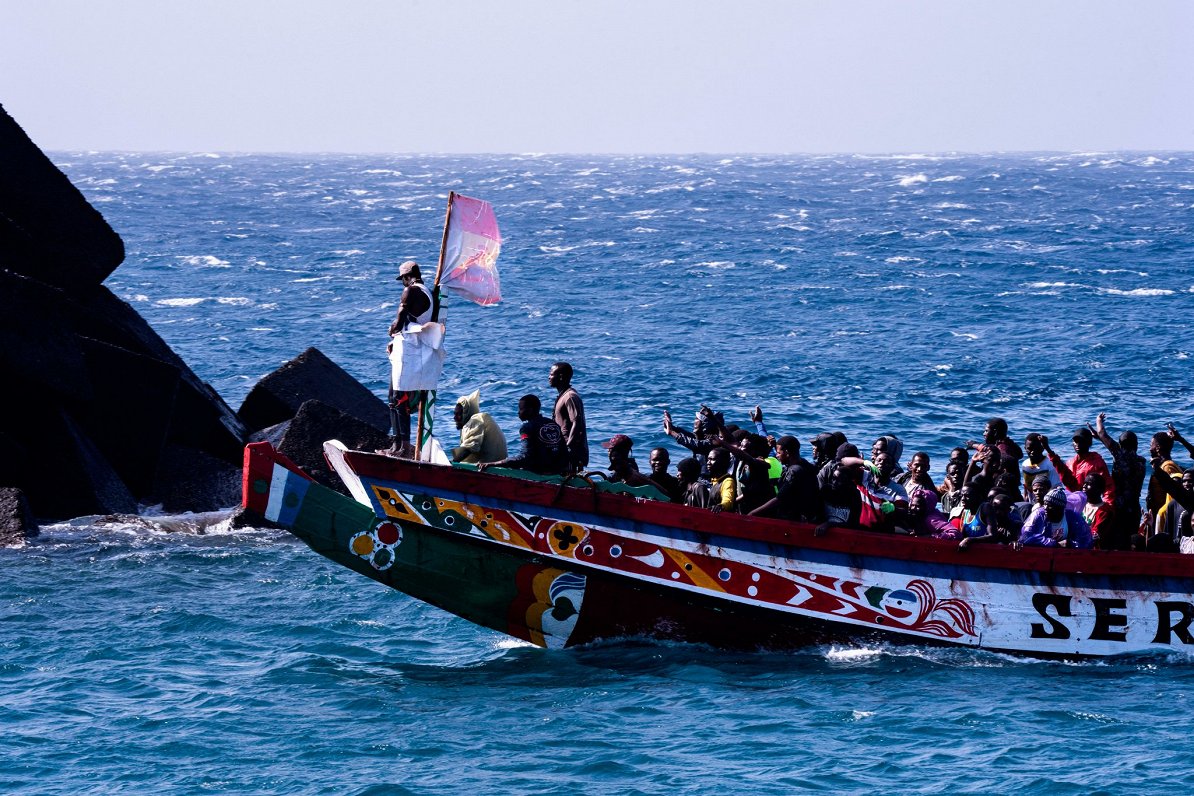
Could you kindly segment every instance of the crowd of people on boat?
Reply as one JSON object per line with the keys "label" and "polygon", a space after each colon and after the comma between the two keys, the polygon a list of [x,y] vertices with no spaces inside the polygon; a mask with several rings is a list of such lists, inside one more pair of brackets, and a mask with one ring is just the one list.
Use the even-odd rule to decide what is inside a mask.
{"label": "crowd of people on boat", "polygon": [[[663,413],[663,432],[693,455],[678,462],[672,475],[669,450],[660,446],[650,451],[646,473],[639,469],[630,436],[617,433],[601,445],[608,451],[608,479],[653,497],[715,512],[730,512],[814,524],[819,535],[839,527],[956,541],[963,550],[977,544],[1194,553],[1194,466],[1183,470],[1171,457],[1177,442],[1194,458],[1194,448],[1173,425],[1150,436],[1148,463],[1139,453],[1137,435],[1128,429],[1114,439],[1106,429],[1105,413],[1071,433],[1073,456],[1063,460],[1043,433],[1027,433],[1022,446],[1014,441],[1004,418],[990,418],[981,438],[951,449],[940,484],[932,480],[930,454],[917,450],[904,464],[904,442],[895,434],[880,436],[865,454],[840,431],[822,432],[808,440],[812,459],[804,458],[798,437],[769,433],[759,406],[748,414],[752,429],[727,422],[722,414],[702,405],[696,410],[691,431],[676,425],[667,411]],[[552,475],[589,474],[589,450],[583,400],[572,384],[573,367],[558,361],[549,368],[548,384],[557,391],[550,417],[545,415],[538,395],[526,394],[518,401],[519,449],[512,457],[498,422],[480,409],[479,391],[459,399],[453,409],[461,443],[450,452],[452,461]],[[418,264],[407,260],[397,270],[404,289],[387,349],[396,368],[388,399],[394,436],[389,455],[410,457],[416,452],[410,442],[411,411],[420,391],[399,390],[401,358],[394,353],[404,330],[424,325],[435,316],[435,298],[423,283]],[[1096,439],[1110,455],[1112,464],[1092,448]]]}
{"label": "crowd of people on boat", "polygon": [[[600,475],[641,495],[716,512],[730,512],[813,524],[820,535],[839,527],[956,541],[963,550],[977,544],[1194,553],[1194,466],[1183,470],[1172,457],[1178,443],[1194,458],[1194,448],[1173,425],[1150,436],[1148,461],[1138,453],[1137,434],[1127,430],[1114,437],[1107,431],[1105,413],[1070,434],[1072,455],[1064,459],[1044,433],[1028,433],[1021,444],[1014,441],[1004,418],[990,418],[980,438],[951,449],[939,484],[931,475],[931,455],[919,450],[906,459],[903,441],[896,434],[883,435],[861,450],[840,431],[818,433],[808,440],[810,459],[797,436],[769,432],[760,407],[746,414],[750,425],[727,423],[722,413],[701,405],[695,412],[691,430],[678,426],[666,410],[663,414],[663,432],[692,455],[672,465],[669,449],[657,446],[648,453],[646,469],[639,469],[630,436],[616,433],[601,445],[608,453],[608,470]],[[572,385],[573,369],[567,362],[552,364],[547,379],[557,394],[549,417],[535,393],[523,396],[518,402],[519,447],[511,456],[498,423],[481,409],[478,392],[459,398],[453,411],[461,443],[449,453],[454,462],[475,463],[481,471],[498,466],[545,475],[577,473],[591,476],[583,400]],[[1112,464],[1093,448],[1096,441],[1106,450]]]}

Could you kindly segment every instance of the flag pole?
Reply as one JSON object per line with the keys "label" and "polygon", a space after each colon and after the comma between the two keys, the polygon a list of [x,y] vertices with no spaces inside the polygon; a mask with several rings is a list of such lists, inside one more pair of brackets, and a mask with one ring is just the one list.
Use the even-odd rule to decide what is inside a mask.
{"label": "flag pole", "polygon": [[[454,191],[450,191],[448,198],[437,266],[432,292],[432,322],[438,322],[440,311],[440,283],[445,260],[446,249],[453,201],[456,195]],[[415,460],[420,460],[423,443],[424,422],[428,403],[426,395],[427,391],[419,391],[419,400],[418,421],[416,435]],[[431,434],[431,424],[428,416],[427,421],[428,433]]]}

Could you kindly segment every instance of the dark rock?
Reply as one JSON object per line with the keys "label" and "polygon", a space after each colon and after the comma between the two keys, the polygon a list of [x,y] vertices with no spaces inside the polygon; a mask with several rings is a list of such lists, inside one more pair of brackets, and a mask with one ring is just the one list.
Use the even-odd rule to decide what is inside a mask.
{"label": "dark rock", "polygon": [[85,372],[82,351],[75,329],[75,317],[81,309],[64,291],[12,272],[0,270],[0,371],[15,384],[25,385],[48,392],[51,400],[69,399],[87,401],[91,396],[91,386]]}
{"label": "dark rock", "polygon": [[242,506],[236,509],[229,518],[229,524],[231,528],[236,529],[246,528],[283,529],[257,512]]}
{"label": "dark rock", "polygon": [[30,510],[29,504],[21,490],[13,487],[0,487],[0,547],[15,544],[38,535],[39,528]]}
{"label": "dark rock", "polygon": [[277,450],[286,432],[289,428],[291,421],[286,421],[266,428],[253,433],[246,439],[246,444],[254,442],[267,442]]}
{"label": "dark rock", "polygon": [[328,466],[323,454],[323,442],[332,439],[338,439],[351,449],[373,450],[389,446],[389,437],[375,428],[336,408],[315,400],[310,400],[303,403],[276,448],[318,482],[347,495],[347,491],[339,477]]}
{"label": "dark rock", "polygon": [[229,473],[240,472],[245,429],[230,407],[180,359],[135,310],[100,284],[123,260],[123,243],[99,215],[0,107],[0,382],[7,388],[0,392],[0,482],[21,488],[37,517],[58,519],[90,514],[135,512],[139,501],[159,500],[172,509],[199,511],[238,503]]}
{"label": "dark rock", "polygon": [[[16,274],[0,271],[0,372],[7,383],[20,384],[21,388],[0,393],[0,442],[19,454],[21,466],[4,481],[23,488],[38,517],[55,518],[134,510],[138,501],[152,501],[163,480],[157,473],[163,449],[167,444],[194,449],[238,469],[242,458],[243,428],[228,406],[186,366],[132,309],[101,286],[87,295],[71,294]],[[178,495],[194,490],[194,477]],[[220,495],[224,488],[217,482],[210,488]],[[190,509],[200,510],[211,504],[206,501]],[[101,469],[89,473],[90,462]]]}
{"label": "dark rock", "polygon": [[238,413],[239,418],[251,433],[293,418],[306,400],[316,400],[335,408],[387,434],[389,430],[389,414],[385,403],[317,349],[310,348],[258,382],[247,396]]}
{"label": "dark rock", "polygon": [[200,450],[178,445],[167,445],[162,453],[154,494],[165,512],[200,512],[215,511],[236,506],[241,502],[241,468]]}
{"label": "dark rock", "polygon": [[121,239],[67,178],[39,149],[0,105],[0,267],[73,291],[98,286],[124,259],[124,249]]}

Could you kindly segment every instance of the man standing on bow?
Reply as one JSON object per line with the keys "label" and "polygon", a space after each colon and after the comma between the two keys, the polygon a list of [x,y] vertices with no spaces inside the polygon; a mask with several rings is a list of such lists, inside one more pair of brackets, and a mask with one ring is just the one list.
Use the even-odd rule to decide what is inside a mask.
{"label": "man standing on bow", "polygon": [[583,402],[577,391],[571,385],[573,370],[569,363],[560,361],[552,365],[549,371],[549,384],[558,391],[553,413],[554,421],[561,429],[567,449],[570,472],[581,472],[587,468],[589,460],[586,425]]}
{"label": "man standing on bow", "polygon": [[411,442],[411,406],[419,400],[418,391],[405,391],[396,389],[401,380],[402,356],[394,354],[395,344],[402,346],[402,332],[413,324],[426,324],[432,317],[433,301],[431,292],[424,286],[418,264],[412,260],[400,264],[397,280],[402,282],[404,289],[400,300],[397,314],[389,329],[391,340],[387,345],[387,354],[391,356],[392,371],[388,399],[392,430],[391,447],[381,452],[392,456],[410,458],[414,457],[414,448]]}

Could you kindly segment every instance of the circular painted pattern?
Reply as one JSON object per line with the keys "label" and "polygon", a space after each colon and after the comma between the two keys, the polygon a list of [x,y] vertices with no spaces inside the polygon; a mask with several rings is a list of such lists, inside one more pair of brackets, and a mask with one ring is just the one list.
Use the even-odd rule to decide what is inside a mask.
{"label": "circular painted pattern", "polygon": [[403,536],[400,526],[392,522],[382,522],[373,529],[355,534],[349,541],[349,548],[351,552],[369,562],[375,569],[384,570],[392,566],[396,558],[396,548],[401,544]]}

